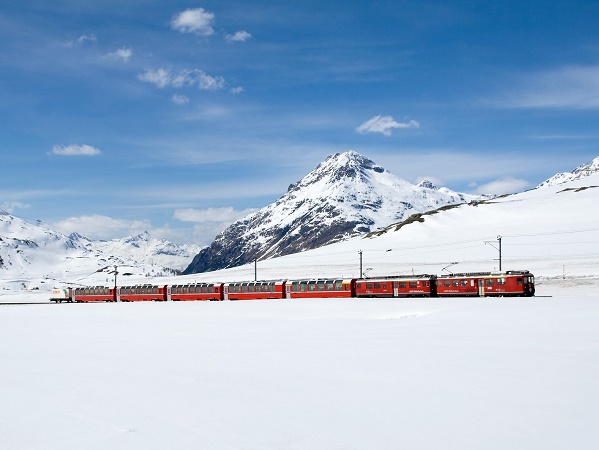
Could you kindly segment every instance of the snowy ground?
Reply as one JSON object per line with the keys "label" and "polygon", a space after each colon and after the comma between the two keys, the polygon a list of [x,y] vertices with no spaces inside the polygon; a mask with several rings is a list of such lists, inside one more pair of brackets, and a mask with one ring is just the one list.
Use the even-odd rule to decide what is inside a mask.
{"label": "snowy ground", "polygon": [[0,305],[0,449],[411,449],[596,449],[599,445],[599,302],[596,280],[549,280],[540,283],[537,297],[522,299],[365,299],[226,302]]}
{"label": "snowy ground", "polygon": [[[272,450],[327,449],[599,449],[599,238],[597,198],[599,174],[572,184],[576,190],[557,187],[535,190],[482,205],[457,208],[372,239],[354,239],[314,251],[258,262],[258,279],[328,276],[359,277],[358,254],[361,250],[368,275],[497,270],[497,235],[503,235],[503,269],[528,269],[537,276],[537,297],[520,299],[372,299],[110,304],[49,304],[49,278],[25,281],[7,273],[0,280],[0,449],[217,449]],[[139,278],[119,276],[119,284],[254,280],[253,265],[176,278]],[[84,278],[88,284],[105,284],[107,274]],[[70,271],[61,285],[72,285],[77,278]]]}

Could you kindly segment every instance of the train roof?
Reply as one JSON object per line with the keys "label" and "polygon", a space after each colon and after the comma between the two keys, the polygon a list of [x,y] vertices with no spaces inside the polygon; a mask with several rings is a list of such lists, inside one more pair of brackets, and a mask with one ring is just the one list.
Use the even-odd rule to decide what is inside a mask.
{"label": "train roof", "polygon": [[511,271],[499,272],[477,272],[455,273],[447,274],[443,275],[439,275],[438,278],[444,278],[467,277],[475,277],[494,276],[498,277],[512,275],[534,275],[527,270],[509,270]]}

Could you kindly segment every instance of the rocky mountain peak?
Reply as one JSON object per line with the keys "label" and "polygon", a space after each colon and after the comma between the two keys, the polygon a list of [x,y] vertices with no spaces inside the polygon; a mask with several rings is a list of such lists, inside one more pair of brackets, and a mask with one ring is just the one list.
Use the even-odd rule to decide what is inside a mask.
{"label": "rocky mountain peak", "polygon": [[421,188],[432,189],[436,189],[436,187],[431,181],[424,179],[426,180],[422,180],[417,186]]}
{"label": "rocky mountain peak", "polygon": [[210,246],[204,249],[197,255],[184,273],[196,273],[241,265],[256,259],[269,258],[316,248],[366,233],[380,227],[399,221],[413,213],[435,209],[441,206],[469,201],[480,197],[453,192],[448,189],[436,190],[412,184],[395,176],[369,159],[354,151],[332,154],[298,182],[289,186],[288,191],[277,201],[233,224],[220,234]]}

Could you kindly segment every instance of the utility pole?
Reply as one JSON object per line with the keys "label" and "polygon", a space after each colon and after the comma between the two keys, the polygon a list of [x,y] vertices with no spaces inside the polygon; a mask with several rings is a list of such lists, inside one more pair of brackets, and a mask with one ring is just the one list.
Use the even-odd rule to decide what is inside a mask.
{"label": "utility pole", "polygon": [[255,258],[254,261],[254,272],[255,278],[254,276],[254,281],[257,281],[257,258]]}
{"label": "utility pole", "polygon": [[498,250],[499,254],[499,260],[498,258],[499,264],[499,271],[502,271],[502,236],[498,234],[497,239],[498,243],[498,247],[496,247],[493,243],[489,241],[485,241],[485,244],[488,244]]}
{"label": "utility pole", "polygon": [[498,234],[497,238],[499,245],[499,270],[501,273],[502,269],[502,236]]}
{"label": "utility pole", "polygon": [[363,278],[363,259],[362,257],[363,253],[361,249],[358,253],[359,253],[360,269],[359,274],[360,272],[360,278]]}
{"label": "utility pole", "polygon": [[114,287],[116,291],[117,285],[117,278],[118,270],[117,272],[118,266],[115,265],[114,268]]}

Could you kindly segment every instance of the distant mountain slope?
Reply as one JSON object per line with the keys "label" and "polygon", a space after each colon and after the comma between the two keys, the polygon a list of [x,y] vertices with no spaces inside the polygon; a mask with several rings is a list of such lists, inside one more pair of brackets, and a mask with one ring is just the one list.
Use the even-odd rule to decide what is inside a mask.
{"label": "distant mountain slope", "polygon": [[86,248],[106,254],[118,256],[122,258],[129,259],[145,264],[153,264],[174,269],[181,270],[188,264],[190,259],[201,250],[200,246],[192,244],[181,245],[177,245],[165,239],[153,239],[148,232],[144,232],[139,235],[105,241],[93,241],[75,233],[68,236],[74,241],[83,244]]}
{"label": "distant mountain slope", "polygon": [[363,234],[403,219],[415,212],[421,212],[447,205],[477,200],[482,197],[454,192],[446,188],[438,189],[427,181],[414,185],[393,175],[372,161],[355,152],[349,152],[331,155],[300,181],[290,186],[287,193],[274,203],[231,225],[218,236],[212,244],[198,253],[184,273],[197,273],[241,265],[255,260],[279,256],[316,248]]}
{"label": "distant mountain slope", "polygon": [[594,158],[592,162],[587,164],[584,164],[578,167],[571,172],[559,173],[548,179],[539,185],[538,188],[541,187],[552,186],[564,183],[570,181],[578,180],[580,179],[599,172],[599,156]]}
{"label": "distant mountain slope", "polygon": [[33,224],[0,210],[0,283],[1,287],[22,288],[41,284],[69,284],[101,282],[103,284],[111,284],[113,277],[110,273],[117,265],[120,273],[140,276],[149,275],[153,276],[172,275],[174,269],[181,269],[200,248],[196,246],[181,248],[167,241],[152,239],[147,233],[123,239],[110,241],[92,241],[76,233],[67,236],[40,224]]}

